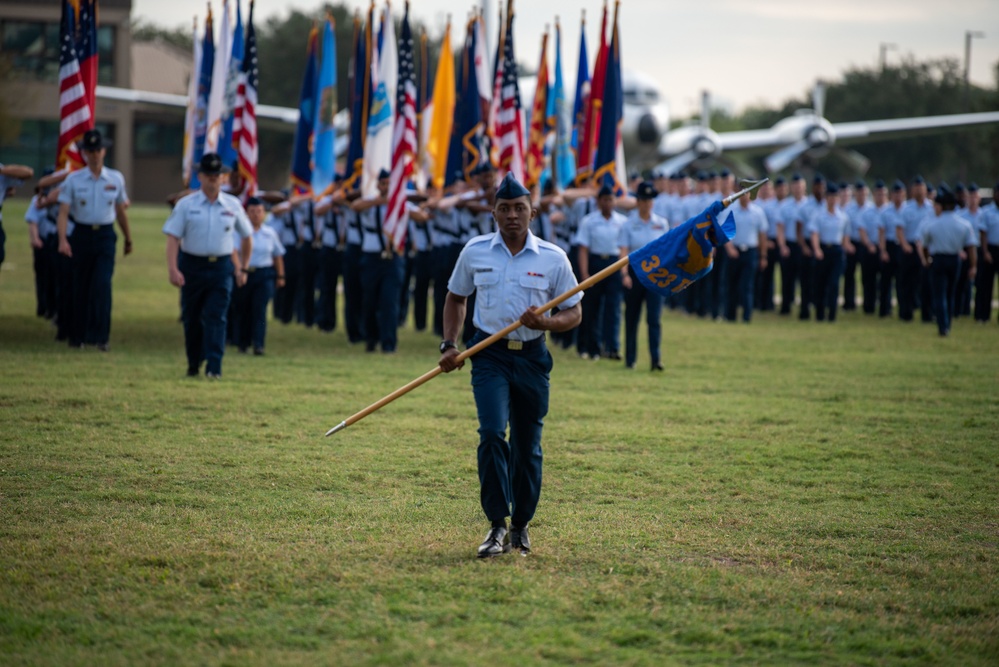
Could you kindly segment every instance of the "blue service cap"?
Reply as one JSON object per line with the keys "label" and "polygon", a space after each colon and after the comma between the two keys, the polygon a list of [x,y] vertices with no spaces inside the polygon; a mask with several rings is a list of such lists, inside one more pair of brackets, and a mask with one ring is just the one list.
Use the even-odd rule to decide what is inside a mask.
{"label": "blue service cap", "polygon": [[792,182],[803,181],[803,176],[798,172],[793,173],[793,174],[791,178]]}
{"label": "blue service cap", "polygon": [[920,185],[925,184],[925,181],[921,175],[918,175],[913,179],[912,184],[915,185]]}
{"label": "blue service cap", "polygon": [[893,184],[891,188],[893,192],[904,191],[906,188],[904,182],[899,179],[896,179]]}
{"label": "blue service cap", "polygon": [[657,196],[658,192],[650,181],[644,181],[638,185],[636,192],[636,198],[640,200],[649,200],[653,199]]}
{"label": "blue service cap", "polygon": [[847,182],[842,180],[838,182],[838,186],[840,190],[844,190],[848,189],[849,186]]}
{"label": "blue service cap", "polygon": [[704,170],[699,170],[698,172],[697,170],[695,177],[697,181],[703,181],[707,180],[709,176],[708,176],[707,172],[703,171]]}
{"label": "blue service cap", "polygon": [[963,182],[960,182],[960,181],[955,184],[954,191],[956,194],[966,192],[967,189]]}
{"label": "blue service cap", "polygon": [[861,179],[858,179],[855,183],[854,185],[855,189],[860,190],[864,189],[867,187],[865,182]]}
{"label": "blue service cap", "polygon": [[597,196],[598,198],[608,196],[614,196],[614,191],[609,184],[603,184],[599,190]]}
{"label": "blue service cap", "polygon": [[629,180],[633,180],[637,179],[641,177],[639,172],[637,170],[633,170],[629,172],[628,176]]}
{"label": "blue service cap", "polygon": [[717,172],[713,171],[709,171],[707,174],[707,178],[710,179],[714,179],[718,177],[718,176]]}
{"label": "blue service cap", "polygon": [[957,199],[955,193],[950,190],[946,183],[941,183],[937,193],[934,199],[935,202],[942,205],[953,205],[957,203]]}
{"label": "blue service cap", "polygon": [[381,169],[378,175],[378,180],[387,179],[389,179],[391,175],[389,171],[385,169]]}
{"label": "blue service cap", "polygon": [[264,204],[263,200],[255,196],[251,196],[253,197],[248,198],[246,202],[246,208],[258,205],[262,206]]}
{"label": "blue service cap", "polygon": [[826,186],[826,194],[837,194],[839,190],[839,187],[835,181],[829,181]]}
{"label": "blue service cap", "polygon": [[813,178],[812,181],[813,185],[816,184],[820,184],[825,182],[825,179],[821,173],[816,173]]}
{"label": "blue service cap", "polygon": [[720,173],[720,177],[726,178],[732,175],[731,171],[727,168],[724,168]]}
{"label": "blue service cap", "polygon": [[782,185],[786,183],[786,179],[782,176],[778,176],[774,181],[774,185],[777,186]]}
{"label": "blue service cap", "polygon": [[507,200],[516,199],[521,197],[530,196],[530,192],[520,183],[516,179],[509,171],[504,178],[496,192],[495,198],[498,200]]}
{"label": "blue service cap", "polygon": [[879,178],[874,183],[874,188],[877,189],[882,189],[886,188],[886,184],[885,184],[884,180]]}
{"label": "blue service cap", "polygon": [[967,189],[969,193],[977,192],[979,191],[979,187],[976,182],[971,182],[973,183],[970,183]]}

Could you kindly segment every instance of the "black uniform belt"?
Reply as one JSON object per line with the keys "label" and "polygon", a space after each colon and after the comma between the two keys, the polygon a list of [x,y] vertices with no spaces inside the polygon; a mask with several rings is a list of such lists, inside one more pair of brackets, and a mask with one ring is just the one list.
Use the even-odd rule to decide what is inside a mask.
{"label": "black uniform belt", "polygon": [[937,258],[946,259],[954,258],[955,259],[959,257],[959,255],[954,253],[930,253],[932,258],[937,259]]}
{"label": "black uniform belt", "polygon": [[824,249],[841,248],[841,244],[827,243],[821,243],[820,246],[821,249],[826,250]]}
{"label": "black uniform belt", "polygon": [[271,266],[251,267],[253,266],[245,268],[247,273],[253,273],[257,271],[261,271],[261,272],[274,269],[273,265]]}
{"label": "black uniform belt", "polygon": [[607,260],[613,258],[611,257],[616,257],[615,255],[611,254],[603,254],[595,253],[591,256],[604,260]]}
{"label": "black uniform belt", "polygon": [[190,254],[191,253],[182,252],[182,254],[186,259],[198,262],[210,263],[214,263],[220,260],[231,259],[231,255],[220,255],[202,256]]}
{"label": "black uniform belt", "polygon": [[75,221],[75,229],[79,229],[91,231],[99,231],[103,228],[113,226],[113,223],[91,223]]}
{"label": "black uniform belt", "polygon": [[510,351],[528,351],[533,350],[543,345],[546,339],[545,334],[539,337],[528,341],[524,341],[502,338],[494,344],[502,349]]}

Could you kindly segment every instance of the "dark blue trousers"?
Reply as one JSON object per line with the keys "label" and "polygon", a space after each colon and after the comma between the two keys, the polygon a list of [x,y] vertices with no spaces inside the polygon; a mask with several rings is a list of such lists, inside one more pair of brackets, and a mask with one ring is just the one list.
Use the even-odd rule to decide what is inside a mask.
{"label": "dark blue trousers", "polygon": [[800,255],[799,272],[800,294],[801,306],[799,312],[799,319],[810,319],[811,306],[816,304],[818,300],[815,284],[815,276],[817,269],[815,258],[811,251],[809,243],[809,249],[807,254],[802,250]]}
{"label": "dark blue trousers", "polygon": [[[618,353],[620,348],[621,288],[621,279],[620,272],[615,271],[612,275],[590,287],[585,292],[582,303],[582,327],[585,332],[586,351],[591,356],[605,354]],[[618,257],[613,255],[606,258],[591,254],[588,263],[589,272],[592,276],[617,261]]]}
{"label": "dark blue trousers", "polygon": [[780,314],[790,314],[796,295],[796,288],[800,275],[800,266],[802,259],[801,249],[797,242],[792,242],[787,244],[789,252],[787,257],[781,257],[780,261],[782,282],[781,289],[782,300]]}
{"label": "dark blue trousers", "polygon": [[[521,351],[510,351],[494,345],[472,357],[471,381],[479,420],[478,468],[483,512],[490,521],[498,521],[510,516],[513,526],[525,526],[533,519],[540,496],[543,458],[541,444],[543,421],[549,406],[549,375],[553,365],[550,353],[543,343]],[[480,333],[472,339],[473,344],[487,337]],[[505,437],[509,426],[509,440]]]}
{"label": "dark blue trousers", "polygon": [[74,323],[70,335],[70,346],[105,344],[109,342],[112,304],[112,279],[115,263],[116,234],[113,225],[90,225],[77,223],[70,241],[73,257]]}
{"label": "dark blue trousers", "polygon": [[628,270],[632,281],[632,289],[624,290],[625,312],[625,362],[629,366],[636,364],[638,343],[638,329],[643,304],[645,305],[649,347],[652,363],[657,363],[661,361],[661,317],[663,297],[659,294],[648,289],[639,280],[633,269],[629,266]]}
{"label": "dark blue trousers", "polygon": [[[725,318],[729,321],[735,321],[738,307],[743,309],[742,320],[750,323],[752,314],[754,299],[754,287],[759,265],[759,248],[749,248],[744,251],[740,251],[737,259],[727,258],[727,295],[725,311]],[[725,253],[724,249],[718,249],[719,254]]]}
{"label": "dark blue trousers", "polygon": [[447,285],[463,246],[457,242],[446,245],[434,247],[432,258],[433,267],[434,307],[433,325],[435,332],[439,337],[443,337],[443,314],[447,291]]}
{"label": "dark blue trousers", "polygon": [[55,262],[57,294],[56,298],[57,304],[56,320],[57,328],[56,341],[69,341],[75,322],[75,312],[76,308],[74,300],[73,275],[73,260],[56,252]]}
{"label": "dark blue trousers", "polygon": [[958,279],[961,271],[961,262],[958,255],[944,254],[934,254],[928,272],[932,291],[933,309],[936,317],[939,333],[945,336],[950,330],[955,311],[955,302]]}
{"label": "dark blue trousers", "polygon": [[397,335],[399,304],[399,292],[401,288],[404,269],[404,258],[393,254],[391,258],[382,258],[380,253],[362,253],[361,262],[361,277],[363,288],[362,320],[364,324],[367,349],[371,351],[380,343],[383,352],[394,352],[397,346]]}
{"label": "dark blue trousers", "polygon": [[892,288],[894,283],[896,293],[896,297],[900,297],[898,279],[900,273],[901,251],[897,243],[886,241],[886,251],[888,255],[888,261],[879,263],[880,274],[879,289],[879,306],[878,311],[880,317],[887,317],[891,315],[892,309]]}
{"label": "dark blue trousers", "polygon": [[857,285],[856,276],[860,258],[859,249],[862,245],[859,239],[853,242],[855,249],[853,253],[844,252],[843,294],[844,302],[843,309],[846,311],[852,311],[856,309],[857,294]]}
{"label": "dark blue trousers", "polygon": [[342,266],[345,304],[344,309],[345,326],[349,342],[353,343],[362,342],[365,338],[363,318],[363,290],[360,263],[362,254],[360,245],[348,243],[343,254],[343,262]]}
{"label": "dark blue trousers", "polygon": [[285,276],[285,286],[277,291],[274,300],[274,317],[285,324],[291,323],[294,318],[301,288],[303,256],[301,246],[288,246],[283,257]]}
{"label": "dark blue trousers", "polygon": [[178,268],[183,275],[185,284],[181,289],[181,304],[185,335],[185,344],[189,372],[197,372],[202,362],[206,361],[206,373],[221,374],[221,363],[225,348],[227,313],[233,286],[233,265],[230,257],[221,257],[213,262],[203,258],[181,253],[178,262]]}
{"label": "dark blue trousers", "polygon": [[977,267],[974,317],[976,321],[987,322],[991,319],[992,298],[997,272],[997,261],[999,261],[999,245],[987,245],[992,262],[985,262],[984,251],[978,255],[979,259]]}
{"label": "dark blue trousers", "polygon": [[[424,331],[427,327],[427,319],[429,292],[433,276],[433,250],[418,251],[412,259],[412,268],[414,323],[416,331]],[[407,289],[409,285],[407,281],[406,285]]]}
{"label": "dark blue trousers", "polygon": [[870,315],[875,313],[878,291],[879,265],[879,250],[875,249],[873,253],[869,251],[865,245],[860,244],[856,246],[856,251],[861,270],[861,281],[863,300],[863,312]]}
{"label": "dark blue trousers", "polygon": [[236,321],[234,326],[236,343],[241,350],[245,350],[252,345],[253,350],[264,350],[267,324],[267,307],[275,291],[276,268],[272,267],[256,269],[248,274],[246,283],[243,287],[236,289],[234,294]]}
{"label": "dark blue trousers", "polygon": [[922,278],[922,266],[914,244],[911,252],[907,254],[899,249],[900,264],[900,272],[897,278],[897,286],[899,306],[899,318],[904,321],[912,321],[921,286]]}
{"label": "dark blue trousers", "polygon": [[845,265],[845,254],[841,245],[821,245],[823,259],[815,262],[814,291],[817,321],[825,321],[827,312],[830,323],[836,319],[839,294],[839,284]]}
{"label": "dark blue trousers", "polygon": [[56,315],[57,305],[56,260],[58,256],[57,247],[57,238],[54,234],[43,240],[42,248],[33,249],[33,265],[35,276],[36,300],[36,316],[52,319]]}
{"label": "dark blue trousers", "polygon": [[337,323],[337,286],[343,263],[343,251],[335,247],[324,246],[320,251],[319,278],[320,287],[316,318],[316,323],[321,331],[334,331]]}

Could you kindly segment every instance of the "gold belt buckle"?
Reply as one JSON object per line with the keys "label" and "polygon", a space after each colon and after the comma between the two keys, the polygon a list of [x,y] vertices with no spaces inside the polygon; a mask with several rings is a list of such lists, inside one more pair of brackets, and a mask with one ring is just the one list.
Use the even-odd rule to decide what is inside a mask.
{"label": "gold belt buckle", "polygon": [[209,256],[208,258],[207,256],[207,261],[211,263],[217,261],[217,257],[215,256]]}
{"label": "gold belt buckle", "polygon": [[248,272],[246,273],[252,273],[256,271],[258,269],[255,267],[247,267],[246,271]]}
{"label": "gold belt buckle", "polygon": [[518,351],[523,349],[524,345],[523,341],[517,340],[507,340],[507,350],[513,350]]}
{"label": "gold belt buckle", "polygon": [[102,225],[92,225],[91,227],[93,231],[98,231],[101,226]]}
{"label": "gold belt buckle", "polygon": [[381,251],[381,258],[384,259],[392,259],[393,255],[392,251],[388,249]]}

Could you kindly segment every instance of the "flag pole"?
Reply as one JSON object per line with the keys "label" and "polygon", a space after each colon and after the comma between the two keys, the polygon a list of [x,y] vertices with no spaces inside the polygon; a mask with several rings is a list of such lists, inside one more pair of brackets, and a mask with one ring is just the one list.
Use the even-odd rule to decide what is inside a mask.
{"label": "flag pole", "polygon": [[[343,430],[432,379],[443,372],[439,365],[346,419],[326,432],[326,437]],[[584,280],[569,290],[557,296],[547,303],[534,310],[544,313],[558,306],[572,296],[605,279],[628,265],[630,259],[626,255],[604,269]],[[520,322],[516,321],[457,355],[455,361],[459,363],[481,351],[522,326]],[[755,182],[743,181],[744,189],[724,199],[722,203],[726,207],[743,195],[748,194],[755,196],[756,191],[769,179],[765,178]]]}

